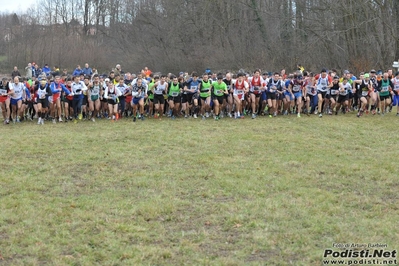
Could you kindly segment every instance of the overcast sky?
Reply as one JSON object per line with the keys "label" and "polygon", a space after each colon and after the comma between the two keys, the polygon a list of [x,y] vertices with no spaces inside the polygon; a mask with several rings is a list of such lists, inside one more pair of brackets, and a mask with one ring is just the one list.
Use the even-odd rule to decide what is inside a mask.
{"label": "overcast sky", "polygon": [[0,0],[0,12],[3,13],[14,13],[14,12],[18,14],[25,11],[30,7],[37,1],[35,0]]}

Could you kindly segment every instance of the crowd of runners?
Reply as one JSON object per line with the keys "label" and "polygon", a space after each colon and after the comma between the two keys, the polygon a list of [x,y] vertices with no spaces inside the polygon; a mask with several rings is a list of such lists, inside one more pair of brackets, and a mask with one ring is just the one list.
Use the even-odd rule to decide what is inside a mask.
{"label": "crowd of runners", "polygon": [[182,72],[176,74],[153,74],[146,66],[141,72],[136,74],[122,71],[119,64],[107,74],[100,75],[87,64],[81,69],[79,65],[70,76],[65,69],[62,73],[56,66],[52,72],[48,67],[41,69],[34,63],[25,67],[26,75],[22,77],[16,66],[10,78],[3,77],[0,83],[0,105],[5,124],[37,120],[37,124],[43,125],[46,120],[52,123],[85,120],[107,119],[114,121],[121,119],[130,119],[134,122],[148,118],[162,119],[162,117],[215,119],[228,118],[242,119],[248,116],[254,119],[260,116],[275,117],[281,115],[299,116],[304,115],[315,115],[321,118],[325,115],[335,115],[351,113],[360,117],[364,114],[383,115],[392,111],[393,106],[397,106],[395,115],[399,116],[399,70],[394,76],[392,70],[360,72],[358,77],[345,69],[341,75],[335,70],[322,69],[319,73],[306,72],[302,67],[293,73],[287,75],[284,70],[272,73],[257,69],[251,73],[240,72],[236,73],[213,73],[208,69],[202,74]]}

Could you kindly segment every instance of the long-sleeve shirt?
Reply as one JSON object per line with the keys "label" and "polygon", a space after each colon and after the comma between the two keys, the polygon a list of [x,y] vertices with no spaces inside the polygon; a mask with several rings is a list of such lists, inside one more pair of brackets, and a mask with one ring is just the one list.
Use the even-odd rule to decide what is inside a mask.
{"label": "long-sleeve shirt", "polygon": [[121,91],[116,87],[114,85],[111,89],[108,87],[105,88],[104,97],[106,99],[112,99],[114,94],[115,95],[118,97],[122,95]]}
{"label": "long-sleeve shirt", "polygon": [[75,98],[84,98],[83,91],[87,90],[87,88],[83,81],[78,81],[80,82],[72,82],[71,86],[72,90],[72,94],[73,93]]}
{"label": "long-sleeve shirt", "polygon": [[[70,93],[70,92],[65,86],[65,85],[60,83],[58,84],[54,82],[52,82],[50,88],[51,86],[51,90],[53,94],[56,94],[61,92],[62,91],[67,95],[71,94]],[[61,90],[61,91],[59,90],[60,88]]]}

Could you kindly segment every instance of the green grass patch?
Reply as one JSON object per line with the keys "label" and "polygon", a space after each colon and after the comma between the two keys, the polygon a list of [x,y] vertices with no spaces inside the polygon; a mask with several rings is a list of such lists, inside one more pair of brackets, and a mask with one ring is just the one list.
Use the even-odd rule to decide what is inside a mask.
{"label": "green grass patch", "polygon": [[399,124],[399,119],[391,113],[383,117],[365,116],[359,119],[353,115],[317,117],[285,117],[236,120],[232,119],[212,120],[177,119],[147,120],[134,123],[129,120],[121,120],[114,123],[106,121],[37,125],[30,122],[0,127],[1,141],[0,208],[0,264],[25,265],[261,265],[320,265],[324,249],[331,248],[333,243],[386,243],[390,249],[397,248],[397,232],[399,190],[396,131]]}

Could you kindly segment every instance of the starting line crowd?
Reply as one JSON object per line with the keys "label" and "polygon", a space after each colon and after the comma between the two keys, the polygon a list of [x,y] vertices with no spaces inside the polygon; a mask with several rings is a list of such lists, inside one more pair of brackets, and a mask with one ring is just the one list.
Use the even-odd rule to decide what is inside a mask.
{"label": "starting line crowd", "polygon": [[280,115],[295,115],[300,118],[302,113],[308,115],[314,114],[319,116],[353,112],[359,117],[366,113],[383,115],[392,110],[392,106],[397,106],[397,116],[399,116],[399,70],[394,76],[391,69],[385,72],[372,70],[367,73],[360,73],[358,78],[346,69],[340,77],[335,70],[328,71],[324,68],[318,74],[301,70],[287,75],[284,70],[272,73],[264,72],[258,69],[251,74],[240,72],[236,74],[230,73],[212,73],[207,70],[202,76],[194,72],[190,75],[182,72],[177,75],[154,75],[147,67],[138,74],[125,73],[118,68],[105,75],[85,73],[77,68],[72,75],[51,72],[23,77],[15,75],[10,79],[3,77],[0,83],[0,105],[5,124],[37,119],[37,123],[43,125],[46,120],[52,121],[52,123],[83,120],[109,119],[113,121],[124,118],[130,118],[134,122],[148,117],[159,118],[167,116],[173,119],[180,117],[189,117],[206,119],[212,117],[216,120],[225,117],[243,118],[249,114],[253,120],[259,115],[266,115],[273,117]]}

